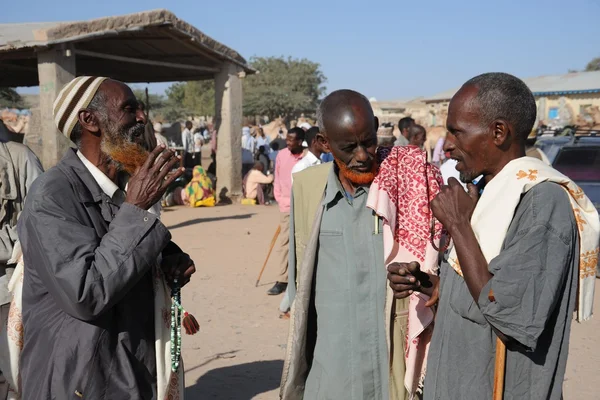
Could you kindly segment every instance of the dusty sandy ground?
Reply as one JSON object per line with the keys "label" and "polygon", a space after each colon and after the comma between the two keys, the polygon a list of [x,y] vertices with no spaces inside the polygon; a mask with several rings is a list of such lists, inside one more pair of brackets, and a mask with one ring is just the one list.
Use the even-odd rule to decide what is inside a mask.
{"label": "dusty sandy ground", "polygon": [[[186,399],[246,400],[251,399],[277,399],[278,389],[287,338],[288,321],[278,319],[278,305],[281,297],[269,297],[264,293],[271,286],[276,275],[277,266],[270,261],[259,287],[255,288],[255,281],[266,256],[270,242],[277,226],[279,215],[277,207],[231,205],[220,207],[193,209],[180,207],[164,210],[163,220],[170,229],[174,239],[196,261],[197,271],[191,283],[183,289],[184,307],[196,316],[201,326],[201,332],[194,336],[184,336],[183,352],[186,369]],[[600,336],[600,301],[596,295],[597,318],[584,324],[573,323],[569,362],[564,388],[565,399],[600,399],[600,352],[598,340]],[[600,294],[599,279],[596,288]]]}

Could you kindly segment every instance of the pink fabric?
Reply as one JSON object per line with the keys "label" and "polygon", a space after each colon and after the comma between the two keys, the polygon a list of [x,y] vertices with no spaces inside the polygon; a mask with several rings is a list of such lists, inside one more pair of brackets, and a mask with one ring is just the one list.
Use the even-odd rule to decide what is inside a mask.
{"label": "pink fabric", "polygon": [[[383,239],[386,268],[390,263],[418,261],[421,265],[421,270],[428,273],[437,273],[438,253],[431,244],[431,211],[429,203],[438,194],[443,181],[438,168],[426,162],[426,153],[418,148],[412,146],[392,147],[389,154],[381,164],[379,172],[369,191],[367,206],[375,211],[384,221]],[[413,293],[409,299],[407,344],[406,349],[406,372],[404,383],[412,399],[425,372],[430,335],[421,335],[434,319],[434,312],[425,305],[429,297],[421,293]],[[436,222],[434,237],[434,241],[438,247],[442,226]]]}
{"label": "pink fabric", "polygon": [[279,152],[276,159],[274,177],[275,175],[274,188],[274,195],[277,202],[282,213],[290,213],[290,204],[292,185],[292,169],[303,156],[303,152],[296,155],[292,154],[289,149],[285,148]]}

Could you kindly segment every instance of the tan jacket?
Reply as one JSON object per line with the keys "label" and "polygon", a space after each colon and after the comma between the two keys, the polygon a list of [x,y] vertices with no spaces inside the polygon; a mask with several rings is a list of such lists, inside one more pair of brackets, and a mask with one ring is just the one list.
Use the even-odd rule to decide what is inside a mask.
{"label": "tan jacket", "polygon": [[[309,310],[313,276],[317,252],[321,221],[324,209],[322,203],[329,174],[334,163],[325,163],[305,170],[294,175],[290,219],[290,250],[289,263],[290,282],[296,281],[297,290],[292,284],[288,288],[293,303],[291,310],[289,333],[280,391],[280,398],[284,400],[302,400],[306,381],[310,367],[309,362],[312,357],[316,340],[316,330],[307,328],[310,326],[314,328],[317,324],[308,322],[316,317]],[[391,333],[389,338],[390,360],[399,360],[403,362],[390,363],[390,399],[404,399],[404,340],[398,340],[406,337],[407,311],[395,312],[395,308],[407,310],[403,300],[394,304],[388,290],[386,313],[390,316],[386,321],[393,326],[393,330],[387,329]],[[394,341],[399,341],[402,346],[393,346]]]}

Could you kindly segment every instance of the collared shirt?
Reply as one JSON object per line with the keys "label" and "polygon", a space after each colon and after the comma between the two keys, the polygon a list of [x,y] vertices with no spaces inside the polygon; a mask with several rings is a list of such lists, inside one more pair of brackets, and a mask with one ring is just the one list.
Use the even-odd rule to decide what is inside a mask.
{"label": "collared shirt", "polygon": [[300,172],[310,167],[321,164],[321,160],[315,156],[312,152],[308,151],[304,157],[292,168],[292,183],[293,181],[293,174]]}
{"label": "collared shirt", "polygon": [[[570,328],[577,297],[579,254],[579,237],[576,220],[566,191],[555,183],[546,182],[536,186],[523,195],[515,213],[498,256],[489,262],[488,269],[493,277],[482,289],[478,301],[474,300],[463,277],[459,276],[448,264],[448,253],[444,257],[441,269],[439,302],[428,358],[423,400],[443,400],[450,399],[475,400],[492,398],[494,384],[494,362],[496,343],[495,330],[510,338],[507,345],[504,399],[561,400],[563,382],[568,356]],[[490,300],[488,296],[492,291],[496,300]]]}
{"label": "collared shirt", "polygon": [[317,335],[313,361],[306,383],[304,399],[345,399],[352,400],[388,398],[389,368],[385,323],[386,272],[383,256],[383,240],[382,229],[374,230],[374,223],[382,223],[366,205],[369,187],[359,187],[352,196],[347,193],[338,178],[336,168],[331,168],[323,202],[325,208],[320,228],[316,270],[314,284],[314,298],[317,322]]}
{"label": "collared shirt", "polygon": [[[86,168],[91,174],[94,179],[98,184],[103,192],[113,200],[119,206],[125,201],[125,197],[127,186],[125,183],[125,190],[122,189],[109,178],[83,155],[80,151],[77,151],[77,155],[80,159]],[[151,207],[148,211],[156,215],[160,216],[161,210],[161,204],[160,201]]]}
{"label": "collared shirt", "polygon": [[290,204],[292,185],[292,169],[303,157],[303,153],[295,154],[291,153],[290,149],[285,148],[279,152],[276,159],[275,170],[274,194],[279,206],[280,212],[285,213],[290,213]]}
{"label": "collared shirt", "polygon": [[115,194],[120,188],[109,178],[99,169],[92,163],[79,151],[77,151],[77,154],[94,179],[98,184],[104,193],[112,199]]}

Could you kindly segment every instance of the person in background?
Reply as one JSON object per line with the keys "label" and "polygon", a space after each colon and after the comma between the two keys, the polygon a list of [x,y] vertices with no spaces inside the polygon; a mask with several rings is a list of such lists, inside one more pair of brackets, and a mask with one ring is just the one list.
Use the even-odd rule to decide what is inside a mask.
{"label": "person in background", "polygon": [[261,145],[258,149],[258,151],[256,157],[256,161],[261,162],[263,165],[263,173],[268,174],[266,175],[270,174],[270,168],[269,170],[270,162],[268,155],[267,157],[266,150],[267,148],[263,145]]}
{"label": "person in background", "polygon": [[268,190],[267,186],[273,183],[274,179],[274,175],[264,175],[264,166],[262,162],[257,161],[252,169],[244,178],[243,184],[244,188],[244,194],[245,198],[255,200],[258,204],[263,205],[268,204],[269,201]]}
{"label": "person in background", "polygon": [[272,163],[273,172],[276,167],[276,160],[278,153],[286,147],[286,142],[285,137],[283,133],[283,130],[279,130],[277,137],[271,142],[270,146],[271,150],[269,153],[269,157]]}
{"label": "person in background", "polygon": [[409,144],[408,135],[408,128],[415,124],[415,120],[409,117],[405,117],[400,119],[398,124],[398,128],[400,133],[398,138],[395,143],[395,146],[405,146]]}
{"label": "person in background", "polygon": [[423,149],[424,144],[426,139],[426,131],[424,127],[416,124],[411,126],[407,129],[408,135],[409,145],[415,146],[421,149]]}
{"label": "person in background", "polygon": [[[304,157],[292,168],[292,184],[294,175],[311,167],[322,164],[320,157],[325,151],[322,144],[317,140],[317,136],[320,132],[318,126],[312,126],[306,133],[305,141],[308,145],[308,151],[306,151]],[[287,290],[280,304],[280,309],[283,318],[289,317],[289,312],[291,305],[289,294]]]}
{"label": "person in background", "polygon": [[442,138],[439,138],[435,145],[432,157],[432,164],[438,167],[440,167],[444,162],[446,158],[445,157],[445,153],[443,149],[444,144],[445,140],[445,137],[440,137]]}
{"label": "person in background", "polygon": [[[0,172],[0,187],[3,191],[0,200],[0,331],[6,331],[8,323],[10,304],[12,296],[7,287],[15,269],[15,265],[12,261],[15,247],[18,241],[17,228],[17,222],[23,210],[27,196],[34,181],[44,172],[39,160],[27,146],[13,141],[0,140]],[[9,386],[16,390],[18,383],[7,381],[6,377],[16,378],[19,371],[12,371],[10,350],[4,347],[9,343],[1,342],[0,347],[0,400],[6,400],[9,395]]]}
{"label": "person in background", "polygon": [[204,144],[204,136],[202,133],[202,128],[198,128],[194,134],[193,136],[194,146],[194,152],[192,156],[193,162],[194,162],[194,166],[201,165],[202,153],[202,147]]}
{"label": "person in background", "polygon": [[193,168],[194,164],[193,154],[194,150],[194,140],[192,131],[193,125],[191,121],[185,121],[185,128],[182,132],[182,145],[183,149],[182,160],[182,166],[186,168]]}
{"label": "person in background", "polygon": [[[269,155],[267,154],[271,151],[270,144],[270,140],[266,135],[262,127],[258,127],[257,130],[258,132],[256,138],[255,137],[256,143],[256,147],[260,149],[261,146],[264,146],[265,150],[265,154]],[[267,169],[265,169],[266,173]]]}
{"label": "person in background", "polygon": [[164,145],[167,150],[169,148],[168,139],[162,134],[163,130],[163,126],[160,122],[156,122],[153,126],[154,130],[154,133],[157,145]]}
{"label": "person in background", "polygon": [[395,138],[393,134],[393,126],[383,125],[378,128],[377,134],[378,146],[383,147],[393,147],[394,145]]}
{"label": "person in background", "polygon": [[305,140],[308,145],[308,150],[302,158],[292,169],[292,182],[293,180],[293,174],[300,172],[310,167],[321,164],[320,157],[324,150],[322,145],[316,138],[319,133],[319,128],[316,126],[309,128],[306,133]]}
{"label": "person in background", "polygon": [[289,226],[290,212],[290,206],[292,182],[292,170],[297,163],[302,159],[304,150],[302,144],[305,139],[305,131],[299,127],[295,127],[288,131],[286,139],[286,148],[280,150],[275,164],[274,181],[274,196],[279,206],[280,214],[280,225],[281,229],[278,242],[278,248],[280,271],[276,282],[272,288],[268,290],[267,294],[272,295],[278,295],[282,293],[286,290],[288,283]]}
{"label": "person in background", "polygon": [[242,176],[245,176],[253,167],[255,160],[254,156],[256,152],[256,141],[252,136],[250,127],[244,126],[242,129]]}

